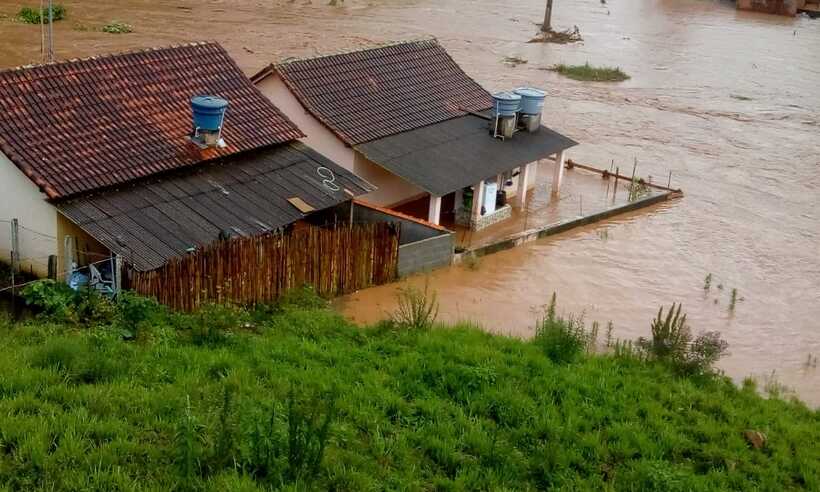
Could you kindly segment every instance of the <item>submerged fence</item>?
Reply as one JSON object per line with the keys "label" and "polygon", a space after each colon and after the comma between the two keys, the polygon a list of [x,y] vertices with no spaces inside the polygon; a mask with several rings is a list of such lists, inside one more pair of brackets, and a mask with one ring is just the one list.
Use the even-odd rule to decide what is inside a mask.
{"label": "submerged fence", "polygon": [[327,297],[343,294],[374,285],[384,284],[396,279],[399,236],[398,226],[386,222],[328,229],[312,227],[286,234],[239,238],[215,243],[189,255],[172,260],[161,268],[146,272],[128,271],[127,285],[140,294],[153,297],[174,309],[188,311],[208,303],[236,302],[242,304],[266,303],[277,299],[288,290],[305,285],[312,285],[320,296]]}

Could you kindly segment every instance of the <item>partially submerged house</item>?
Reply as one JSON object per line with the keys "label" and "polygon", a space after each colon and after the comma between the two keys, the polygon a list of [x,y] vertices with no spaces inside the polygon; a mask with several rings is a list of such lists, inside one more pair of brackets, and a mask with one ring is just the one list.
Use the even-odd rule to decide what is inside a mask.
{"label": "partially submerged house", "polygon": [[259,89],[308,135],[303,141],[377,187],[363,198],[377,205],[410,213],[436,224],[446,221],[479,229],[510,216],[511,210],[506,198],[516,197],[515,205],[525,205],[528,188],[534,185],[536,164],[541,159],[554,158],[553,190],[559,190],[564,166],[564,151],[577,143],[540,124],[544,93],[533,89],[492,95],[467,75],[434,39],[388,45],[338,54],[302,59],[290,59],[270,65],[252,77]]}
{"label": "partially submerged house", "polygon": [[[0,71],[0,196],[0,221],[18,220],[19,227],[33,235],[19,246],[22,267],[44,276],[50,267],[57,272],[116,253],[138,270],[150,270],[219,239],[268,233],[306,222],[322,223],[333,220],[334,209],[375,188],[298,140],[304,134],[257,89],[218,43],[198,43]],[[1,227],[0,252],[8,256],[11,241],[9,227]],[[192,96],[213,96],[195,100],[200,120],[192,121]]]}

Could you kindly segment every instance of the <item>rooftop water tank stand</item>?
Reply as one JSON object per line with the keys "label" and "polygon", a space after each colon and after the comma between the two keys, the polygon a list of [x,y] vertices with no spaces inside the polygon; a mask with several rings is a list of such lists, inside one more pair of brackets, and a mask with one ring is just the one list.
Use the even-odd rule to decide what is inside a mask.
{"label": "rooftop water tank stand", "polygon": [[228,104],[228,100],[213,96],[194,96],[190,102],[192,111],[193,131],[190,139],[201,148],[216,147],[223,148],[227,146],[221,136],[221,132]]}

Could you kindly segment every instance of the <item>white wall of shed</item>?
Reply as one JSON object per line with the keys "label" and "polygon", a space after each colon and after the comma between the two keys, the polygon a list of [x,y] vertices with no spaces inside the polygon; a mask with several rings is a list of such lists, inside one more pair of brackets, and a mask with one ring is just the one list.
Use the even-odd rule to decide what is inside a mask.
{"label": "white wall of shed", "polygon": [[21,270],[30,271],[42,277],[48,274],[48,255],[58,255],[57,222],[57,209],[46,201],[46,195],[6,156],[0,151],[0,212],[0,258],[5,262],[10,262],[11,242],[11,219],[17,218],[19,226],[19,254]]}

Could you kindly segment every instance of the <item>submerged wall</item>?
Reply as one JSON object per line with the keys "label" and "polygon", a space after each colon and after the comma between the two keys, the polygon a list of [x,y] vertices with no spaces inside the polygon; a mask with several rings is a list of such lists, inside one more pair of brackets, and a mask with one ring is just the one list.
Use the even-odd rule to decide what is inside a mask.
{"label": "submerged wall", "polygon": [[801,7],[806,2],[800,2],[797,0],[737,0],[737,10],[746,10],[772,14],[788,16],[795,16],[799,7]]}

